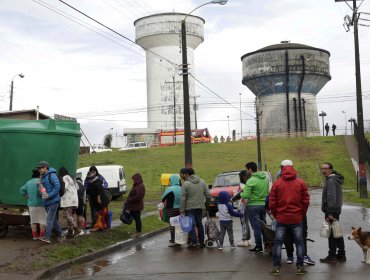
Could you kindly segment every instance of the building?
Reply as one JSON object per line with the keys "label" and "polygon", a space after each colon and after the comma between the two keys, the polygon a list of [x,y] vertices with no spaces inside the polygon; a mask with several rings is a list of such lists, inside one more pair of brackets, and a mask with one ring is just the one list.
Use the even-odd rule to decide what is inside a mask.
{"label": "building", "polygon": [[46,119],[50,119],[50,117],[42,113],[35,109],[31,109],[33,110],[28,110],[10,111],[0,112],[0,118],[14,119],[31,120],[36,120],[41,119],[39,120]]}
{"label": "building", "polygon": [[241,56],[242,64],[243,78],[242,83],[250,89],[256,96],[256,106],[259,118],[261,135],[284,135],[297,133],[301,133],[309,135],[320,135],[319,117],[317,111],[316,96],[319,92],[331,78],[330,74],[329,63],[330,53],[325,50],[301,44],[282,42],[279,44],[271,45],[250,53]]}

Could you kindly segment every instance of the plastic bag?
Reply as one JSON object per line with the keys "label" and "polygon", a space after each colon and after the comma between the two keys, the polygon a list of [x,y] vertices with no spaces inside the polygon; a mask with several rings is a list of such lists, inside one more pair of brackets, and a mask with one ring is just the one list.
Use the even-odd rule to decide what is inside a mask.
{"label": "plastic bag", "polygon": [[179,222],[182,230],[185,232],[190,232],[192,228],[192,218],[189,216],[180,216],[179,218]]}
{"label": "plastic bag", "polygon": [[333,233],[333,237],[335,238],[339,238],[343,236],[343,232],[342,227],[339,221],[338,220],[334,220],[331,225],[331,229]]}
{"label": "plastic bag", "polygon": [[321,226],[320,231],[320,236],[324,238],[329,238],[331,229],[330,224],[326,221],[324,221]]}

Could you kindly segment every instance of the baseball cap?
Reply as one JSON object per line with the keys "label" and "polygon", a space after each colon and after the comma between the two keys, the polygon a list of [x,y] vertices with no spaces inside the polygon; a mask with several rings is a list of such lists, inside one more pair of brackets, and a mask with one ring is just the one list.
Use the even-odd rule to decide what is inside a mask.
{"label": "baseball cap", "polygon": [[283,160],[281,163],[281,166],[293,166],[293,162],[291,160],[285,159],[287,160]]}
{"label": "baseball cap", "polygon": [[35,168],[49,167],[49,163],[46,161],[41,161],[37,164],[39,165]]}

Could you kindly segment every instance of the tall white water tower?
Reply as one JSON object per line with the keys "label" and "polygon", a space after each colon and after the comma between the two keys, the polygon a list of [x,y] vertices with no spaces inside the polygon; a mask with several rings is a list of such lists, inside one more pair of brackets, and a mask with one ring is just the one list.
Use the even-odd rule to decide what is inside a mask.
{"label": "tall white water tower", "polygon": [[[136,43],[146,50],[147,97],[148,123],[148,128],[169,129],[174,129],[174,105],[176,108],[176,128],[181,130],[184,126],[183,99],[183,91],[181,71],[182,58],[181,47],[181,22],[186,16],[187,46],[187,50],[189,74],[189,87],[190,101],[194,95],[194,89],[195,83],[191,75],[194,75],[194,51],[197,46],[204,41],[204,19],[196,16],[188,15],[181,13],[162,13],[144,17],[137,20],[134,23],[136,31]],[[192,128],[195,127],[194,120],[194,107],[191,106],[190,111]],[[173,83],[173,77],[175,77],[175,83]]]}

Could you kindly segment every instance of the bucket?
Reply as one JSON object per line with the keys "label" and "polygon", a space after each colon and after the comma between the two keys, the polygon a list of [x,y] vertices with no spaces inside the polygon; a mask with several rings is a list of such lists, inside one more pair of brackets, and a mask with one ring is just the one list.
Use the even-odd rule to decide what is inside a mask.
{"label": "bucket", "polygon": [[179,226],[175,226],[175,243],[180,244],[187,244],[188,242],[188,234],[190,233],[182,231],[181,227],[178,225]]}
{"label": "bucket", "polygon": [[111,211],[109,210],[107,214],[107,220],[108,228],[111,228],[113,215],[113,211]]}

